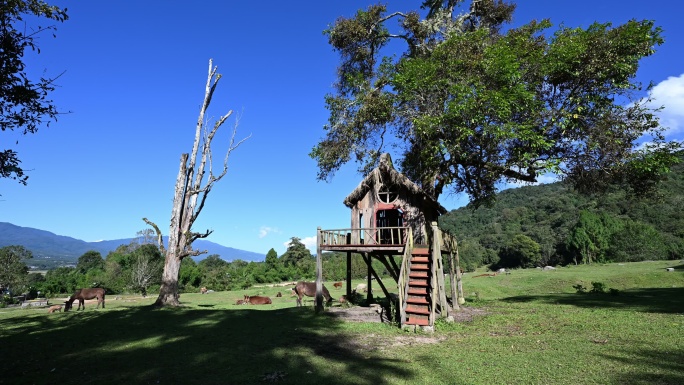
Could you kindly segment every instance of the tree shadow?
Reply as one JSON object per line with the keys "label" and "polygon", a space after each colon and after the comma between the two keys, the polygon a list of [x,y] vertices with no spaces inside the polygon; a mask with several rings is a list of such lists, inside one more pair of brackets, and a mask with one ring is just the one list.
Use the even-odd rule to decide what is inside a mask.
{"label": "tree shadow", "polygon": [[622,373],[615,379],[614,383],[623,384],[641,384],[645,385],[658,384],[684,384],[684,350],[675,351],[637,350],[623,350],[617,351],[613,354],[598,354],[604,358],[620,362],[621,366],[626,367],[642,368],[646,365],[655,369],[649,372],[639,371],[626,372]]}
{"label": "tree shadow", "polygon": [[672,268],[676,270],[684,270],[684,263],[681,263],[683,264],[672,266],[669,267]]}
{"label": "tree shadow", "polygon": [[508,302],[529,302],[533,301],[545,303],[569,305],[586,308],[618,308],[622,310],[628,310],[653,313],[684,314],[684,307],[681,300],[684,296],[684,287],[678,288],[652,288],[632,289],[618,292],[615,296],[609,293],[559,294],[516,296],[503,299]]}
{"label": "tree shadow", "polygon": [[376,355],[363,344],[348,338],[341,328],[342,322],[333,317],[316,316],[309,308],[292,308],[272,310],[187,308],[171,309],[157,309],[146,307],[125,307],[52,315],[28,315],[18,327],[16,318],[0,320],[0,344],[4,353],[0,359],[0,384],[99,384],[106,383],[163,384],[177,383],[196,384],[245,384],[266,383],[295,384],[386,384],[391,377],[410,381],[413,375],[403,367],[401,360],[386,359]]}

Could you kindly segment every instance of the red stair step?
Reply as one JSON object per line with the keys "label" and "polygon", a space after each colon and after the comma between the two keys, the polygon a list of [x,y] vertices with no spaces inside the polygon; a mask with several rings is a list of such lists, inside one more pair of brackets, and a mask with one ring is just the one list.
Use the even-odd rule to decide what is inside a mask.
{"label": "red stair step", "polygon": [[419,304],[426,305],[430,303],[426,297],[410,296],[409,296],[406,301],[408,303],[415,304]]}
{"label": "red stair step", "polygon": [[409,313],[415,314],[430,315],[430,311],[428,307],[427,306],[409,305],[406,308],[406,312]]}
{"label": "red stair step", "polygon": [[427,316],[421,315],[413,315],[413,314],[409,316],[407,322],[406,320],[406,324],[411,325],[425,326],[429,326],[429,319]]}
{"label": "red stair step", "polygon": [[427,281],[427,279],[423,280],[419,280],[418,279],[414,280],[409,280],[409,287],[425,287],[429,286],[429,283]]}
{"label": "red stair step", "polygon": [[412,271],[409,275],[410,278],[428,278],[428,275],[427,271]]}
{"label": "red stair step", "polygon": [[407,293],[410,295],[426,295],[428,294],[427,289],[427,287],[409,287],[409,289]]}
{"label": "red stair step", "polygon": [[422,271],[428,271],[430,270],[428,265],[427,264],[419,263],[413,263],[411,266],[411,271],[419,270]]}
{"label": "red stair step", "polygon": [[414,247],[414,248],[411,252],[412,255],[429,255],[430,253],[430,252],[429,248],[425,247]]}
{"label": "red stair step", "polygon": [[411,259],[412,264],[415,263],[429,263],[430,261],[431,260],[427,257],[417,256],[413,256]]}

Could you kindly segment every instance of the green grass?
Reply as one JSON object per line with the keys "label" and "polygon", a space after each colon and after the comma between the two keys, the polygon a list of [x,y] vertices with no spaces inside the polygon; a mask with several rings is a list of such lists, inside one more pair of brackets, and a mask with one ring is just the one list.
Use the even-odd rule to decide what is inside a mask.
{"label": "green grass", "polygon": [[[182,309],[155,309],[150,306],[155,298],[128,297],[118,300],[108,296],[106,309],[95,310],[91,304],[86,311],[48,314],[46,309],[0,309],[0,384],[259,384],[264,383],[297,384],[684,384],[684,271],[665,272],[665,267],[676,267],[672,262],[644,262],[640,263],[569,267],[545,272],[534,269],[513,271],[510,275],[476,278],[467,273],[463,280],[468,306],[486,312],[470,321],[455,323],[438,322],[435,334],[410,333],[382,324],[344,322],[327,314],[315,316],[311,300],[298,309],[287,288],[254,288],[241,292],[182,295]],[[581,283],[589,289],[594,281],[619,290],[619,294],[578,294],[571,286]],[[273,305],[257,306],[232,305],[245,294],[268,294],[274,301]],[[331,290],[334,298],[342,294],[342,290]],[[277,291],[283,292],[283,298],[274,298]]]}

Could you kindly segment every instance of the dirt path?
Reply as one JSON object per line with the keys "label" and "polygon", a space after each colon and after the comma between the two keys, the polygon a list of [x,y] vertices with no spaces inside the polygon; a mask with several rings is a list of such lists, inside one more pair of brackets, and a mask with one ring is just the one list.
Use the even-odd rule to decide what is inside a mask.
{"label": "dirt path", "polygon": [[[349,308],[341,307],[329,307],[326,314],[346,321],[355,322],[387,322],[387,319],[385,315],[380,313],[379,306],[368,307],[354,306]],[[472,320],[475,316],[487,314],[484,309],[467,307],[461,307],[461,310],[454,312],[454,322],[467,322]]]}

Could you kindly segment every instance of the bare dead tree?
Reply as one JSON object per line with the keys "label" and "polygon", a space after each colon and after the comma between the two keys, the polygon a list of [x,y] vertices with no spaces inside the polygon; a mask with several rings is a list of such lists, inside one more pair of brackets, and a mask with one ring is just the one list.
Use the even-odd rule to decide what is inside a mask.
{"label": "bare dead tree", "polygon": [[212,172],[212,160],[211,143],[217,131],[232,114],[232,110],[218,119],[209,131],[205,115],[221,76],[210,59],[204,99],[197,122],[194,142],[191,154],[185,153],[181,154],[179,171],[176,181],[168,240],[168,247],[164,248],[161,231],[157,225],[146,218],[142,219],[155,230],[160,250],[165,257],[165,261],[159,297],[155,301],[156,306],[179,306],[178,279],[180,266],[183,258],[191,256],[197,256],[208,251],[192,250],[192,244],[195,240],[208,237],[214,231],[208,230],[203,233],[194,232],[191,227],[198,217],[204,206],[206,199],[214,184],[220,180],[226,174],[228,167],[228,159],[231,153],[252,135],[250,135],[236,142],[237,124],[236,120],[221,172],[217,175]]}
{"label": "bare dead tree", "polygon": [[147,297],[147,289],[153,284],[158,283],[161,270],[159,264],[153,263],[150,260],[149,256],[139,255],[137,261],[133,264],[131,272],[131,285],[134,290],[138,290],[142,293],[143,297]]}

